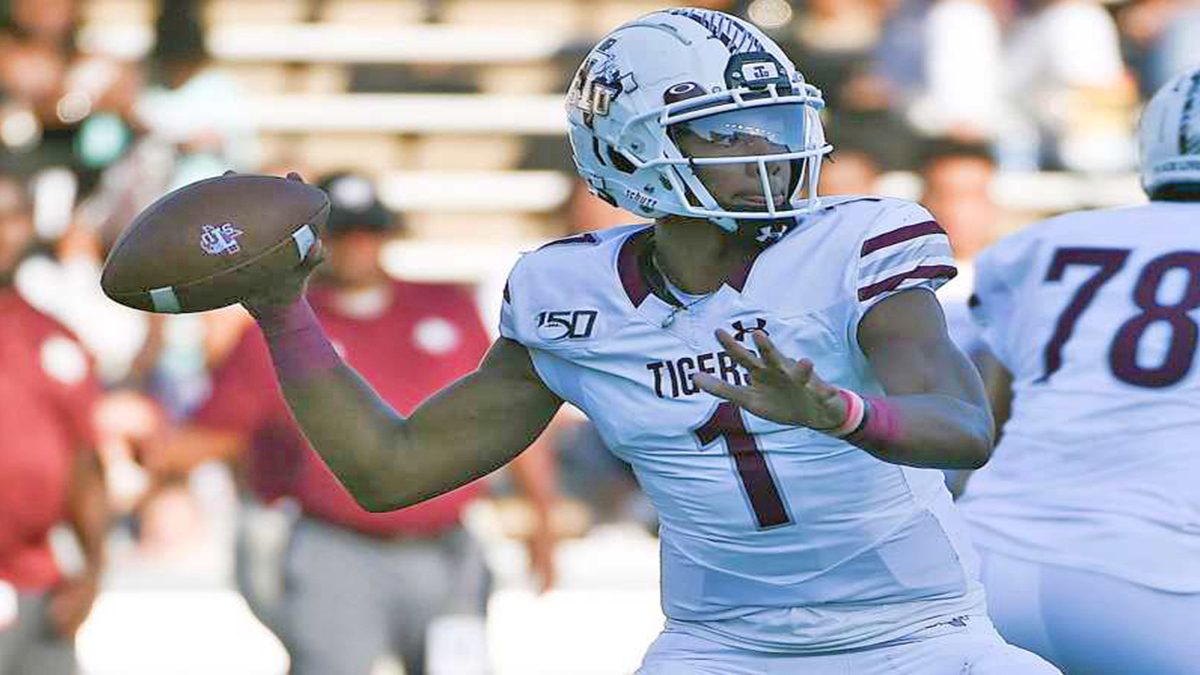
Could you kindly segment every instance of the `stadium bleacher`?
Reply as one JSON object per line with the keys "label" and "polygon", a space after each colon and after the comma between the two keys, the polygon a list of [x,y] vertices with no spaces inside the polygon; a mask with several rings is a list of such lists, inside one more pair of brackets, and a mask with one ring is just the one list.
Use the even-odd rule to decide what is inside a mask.
{"label": "stadium bleacher", "polygon": [[[516,170],[525,138],[532,136],[562,137],[566,128],[561,106],[562,65],[554,60],[565,48],[590,41],[605,28],[655,8],[659,2],[621,0],[554,2],[547,0],[457,0],[435,3],[413,0],[217,0],[207,5],[207,41],[216,65],[238,77],[249,95],[244,105],[263,143],[265,157],[282,152],[318,172],[353,164],[383,177],[388,204],[406,211],[417,235],[450,241],[494,240],[504,235],[531,242],[553,236],[561,227],[553,215],[568,197],[570,176],[549,172]],[[1133,176],[1099,177],[1037,174],[1001,174],[994,189],[998,200],[1020,220],[1074,208],[1122,203],[1138,195]],[[129,59],[141,58],[152,45],[154,3],[149,0],[93,0],[87,3],[81,43],[85,49]],[[359,93],[349,91],[349,69],[358,64],[466,66],[471,72],[479,93]],[[920,182],[894,175],[882,185],[897,196],[914,197]],[[437,23],[426,22],[435,5]]]}

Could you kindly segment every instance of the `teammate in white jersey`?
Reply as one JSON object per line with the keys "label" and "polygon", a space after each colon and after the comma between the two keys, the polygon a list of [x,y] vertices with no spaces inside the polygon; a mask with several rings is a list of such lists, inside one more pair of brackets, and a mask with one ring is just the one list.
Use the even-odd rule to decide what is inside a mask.
{"label": "teammate in white jersey", "polygon": [[1148,205],[1066,215],[1033,226],[985,251],[977,260],[975,307],[994,357],[985,372],[1004,434],[991,463],[972,477],[962,502],[982,554],[992,616],[1006,639],[1041,654],[1071,675],[1193,675],[1200,671],[1200,453],[1200,368],[1195,368],[1200,312],[1200,249],[1195,241],[1200,218],[1200,69],[1194,69],[1164,86],[1147,105],[1140,124],[1141,164]]}
{"label": "teammate in white jersey", "polygon": [[669,624],[644,659],[643,675],[769,673],[885,675],[1007,675],[1057,672],[1041,659],[1003,643],[987,621],[974,555],[936,467],[979,467],[991,453],[992,421],[981,382],[969,361],[950,343],[933,290],[955,272],[946,236],[923,208],[906,202],[870,197],[819,200],[815,194],[821,159],[830,149],[820,129],[821,96],[762,32],[734,17],[707,10],[675,9],[652,14],[614,30],[588,55],[570,89],[567,106],[577,168],[596,194],[655,223],[579,235],[526,255],[514,268],[505,295],[500,336],[480,367],[402,420],[336,357],[299,295],[304,272],[247,302],[268,337],[284,393],[312,443],[359,501],[374,511],[400,508],[459,486],[506,463],[540,433],[564,399],[588,413],[611,448],[631,463],[662,520],[663,605]]}

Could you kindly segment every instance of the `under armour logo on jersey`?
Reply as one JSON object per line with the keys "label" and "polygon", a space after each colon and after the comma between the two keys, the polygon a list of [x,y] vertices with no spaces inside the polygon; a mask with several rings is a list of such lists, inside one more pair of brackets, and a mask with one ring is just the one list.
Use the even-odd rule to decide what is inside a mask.
{"label": "under armour logo on jersey", "polygon": [[203,225],[200,240],[202,250],[209,255],[232,254],[241,251],[237,238],[245,233],[238,229],[231,223],[225,223],[219,226]]}
{"label": "under armour logo on jersey", "polygon": [[757,316],[754,320],[756,324],[747,328],[741,320],[732,323],[732,328],[735,330],[734,339],[740,342],[751,333],[757,331],[762,331],[766,336],[771,334],[766,330],[767,320]]}
{"label": "under armour logo on jersey", "polygon": [[785,236],[789,231],[795,221],[776,219],[758,227],[758,231],[755,238],[761,244],[769,246],[777,242]]}

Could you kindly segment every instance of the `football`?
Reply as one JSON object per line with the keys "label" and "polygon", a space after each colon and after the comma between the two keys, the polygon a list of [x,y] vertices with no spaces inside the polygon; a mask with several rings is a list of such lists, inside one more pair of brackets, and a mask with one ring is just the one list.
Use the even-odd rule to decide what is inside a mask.
{"label": "football", "polygon": [[328,218],[330,203],[324,191],[299,181],[269,176],[231,174],[190,184],[169,193],[143,210],[119,236],[105,262],[101,282],[105,294],[116,302],[141,310],[163,313],[199,312],[229,306],[277,273],[298,265],[306,256]]}

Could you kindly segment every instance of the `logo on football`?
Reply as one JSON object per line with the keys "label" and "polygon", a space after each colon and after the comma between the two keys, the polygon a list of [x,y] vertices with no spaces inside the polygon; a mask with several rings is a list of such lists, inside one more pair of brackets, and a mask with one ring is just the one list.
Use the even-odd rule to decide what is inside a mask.
{"label": "logo on football", "polygon": [[219,226],[203,225],[200,240],[201,247],[206,255],[234,254],[241,251],[237,238],[245,233],[238,229],[231,223],[225,223]]}

